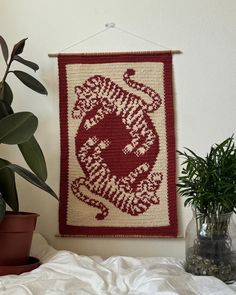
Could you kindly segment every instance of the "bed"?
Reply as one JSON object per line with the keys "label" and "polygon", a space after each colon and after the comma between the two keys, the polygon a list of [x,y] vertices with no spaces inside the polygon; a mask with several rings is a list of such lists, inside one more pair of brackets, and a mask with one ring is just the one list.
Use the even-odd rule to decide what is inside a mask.
{"label": "bed", "polygon": [[49,245],[41,234],[35,233],[33,239],[31,254],[33,256],[39,258],[42,263],[39,267],[30,272],[24,273],[20,275],[8,275],[0,277],[0,294],[24,295],[27,294],[39,295],[44,294],[48,295],[73,294],[83,295],[88,294],[105,295],[112,294],[110,295],[126,294],[135,295],[148,294],[173,295],[177,294],[182,295],[230,295],[236,294],[236,283],[228,285],[213,277],[194,276],[184,271],[182,261],[171,257],[142,257],[136,258],[132,257],[116,256],[105,259],[95,256],[90,257],[86,256],[78,255],[72,252],[63,250],[58,251]]}

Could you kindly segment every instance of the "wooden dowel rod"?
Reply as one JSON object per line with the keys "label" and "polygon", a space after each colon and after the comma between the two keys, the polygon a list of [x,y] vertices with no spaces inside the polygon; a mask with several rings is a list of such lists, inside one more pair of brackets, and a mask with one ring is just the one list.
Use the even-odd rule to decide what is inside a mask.
{"label": "wooden dowel rod", "polygon": [[182,54],[182,51],[180,50],[171,50],[171,53],[174,54]]}
{"label": "wooden dowel rod", "polygon": [[[180,50],[167,50],[165,51],[161,51],[159,52],[164,53],[171,52],[173,54],[182,54],[182,51]],[[59,53],[48,53],[48,57],[53,58],[58,57]],[[111,52],[112,53],[107,52],[107,53],[102,52],[100,53],[95,53],[98,54],[116,54],[116,52]],[[66,53],[64,54],[71,55],[76,54],[74,53]],[[90,55],[88,54],[93,54],[92,52],[90,53],[85,53],[85,56],[86,54]],[[135,51],[132,53],[143,53],[141,52],[135,52]],[[122,52],[117,52],[119,54]],[[126,54],[126,52],[123,53]],[[84,53],[80,53],[83,54],[84,54]]]}
{"label": "wooden dowel rod", "polygon": [[54,57],[58,57],[58,53],[48,53],[48,57],[52,57],[50,58]]}

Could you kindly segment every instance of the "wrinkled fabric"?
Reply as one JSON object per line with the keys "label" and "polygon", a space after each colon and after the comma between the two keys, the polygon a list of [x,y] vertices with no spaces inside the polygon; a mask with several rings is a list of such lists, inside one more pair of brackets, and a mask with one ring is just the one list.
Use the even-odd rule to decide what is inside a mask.
{"label": "wrinkled fabric", "polygon": [[42,265],[33,271],[19,275],[10,275],[0,277],[0,294],[13,295],[39,295],[43,294],[50,295],[74,294],[83,295],[93,294],[100,295],[116,295],[120,294],[141,295],[147,294],[174,295],[236,295],[236,284],[228,285],[213,277],[201,276],[194,276],[184,271],[182,262],[176,258],[153,257],[139,258],[115,256],[104,260],[99,257],[91,257],[78,255],[69,251],[57,251],[48,245],[44,238],[37,233],[34,238],[31,255],[37,257],[41,260]]}

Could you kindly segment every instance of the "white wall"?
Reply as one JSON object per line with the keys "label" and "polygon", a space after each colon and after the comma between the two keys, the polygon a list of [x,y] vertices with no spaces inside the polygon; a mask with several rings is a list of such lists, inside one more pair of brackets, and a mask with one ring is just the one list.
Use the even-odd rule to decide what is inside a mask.
{"label": "white wall", "polygon": [[[207,152],[210,145],[235,133],[236,97],[236,86],[235,82],[236,72],[236,0],[230,0],[171,0],[99,0],[56,0],[52,1],[44,0],[35,1],[29,0],[0,0],[0,34],[4,36],[11,46],[22,38],[28,37],[24,57],[35,61],[41,66],[37,76],[46,86],[49,93],[48,97],[43,97],[22,86],[16,79],[8,79],[15,91],[15,110],[31,110],[38,116],[40,124],[36,135],[43,149],[48,165],[49,176],[48,183],[59,193],[60,148],[59,143],[59,119],[57,65],[56,59],[48,59],[48,52],[56,52],[103,29],[106,22],[115,22],[117,26],[170,48],[182,50],[183,54],[174,56],[174,67],[177,149],[187,146],[201,153]],[[184,240],[180,238],[176,239],[144,239],[60,238],[55,236],[58,232],[58,203],[46,194],[18,178],[18,184],[21,202],[20,210],[35,211],[41,215],[36,229],[45,235],[51,244],[60,249],[69,249],[82,254],[107,256],[114,255],[126,255],[149,256],[154,255],[184,257]],[[162,50],[162,48],[114,30],[110,30],[92,39],[75,47],[71,51],[87,52],[112,51]],[[179,233],[183,236],[183,230],[191,215],[190,209],[183,208],[180,198],[178,207],[180,228]],[[12,159],[21,163],[21,158],[15,149],[1,146],[1,151],[9,155]],[[0,75],[3,73],[3,61],[1,57]]]}

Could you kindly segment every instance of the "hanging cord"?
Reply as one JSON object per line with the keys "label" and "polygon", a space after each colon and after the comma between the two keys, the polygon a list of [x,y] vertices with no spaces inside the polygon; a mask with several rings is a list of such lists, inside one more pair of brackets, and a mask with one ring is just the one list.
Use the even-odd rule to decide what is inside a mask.
{"label": "hanging cord", "polygon": [[119,27],[116,27],[114,28],[124,33],[128,34],[141,40],[149,43],[152,44],[156,45],[163,48],[163,49],[170,50],[171,50],[170,48],[166,47],[163,45],[157,43],[151,40],[145,38],[141,36],[128,31],[123,29]]}
{"label": "hanging cord", "polygon": [[[106,23],[105,25],[105,29],[99,31],[77,42],[65,48],[60,50],[59,53],[63,52],[77,45],[87,41],[101,34],[110,29],[114,29],[119,30],[119,31],[130,35],[141,40],[157,46],[161,47],[166,50],[170,51],[173,53],[181,53],[181,51],[179,50],[172,50],[169,48],[155,42],[151,40],[145,38],[139,35],[138,35],[126,30],[119,27],[116,27],[116,24],[112,22],[110,23]],[[58,53],[49,53],[48,56],[51,57],[57,57],[58,55]]]}
{"label": "hanging cord", "polygon": [[83,39],[65,48],[61,50],[60,49],[60,53],[65,51],[77,45],[87,41],[90,39],[91,39],[103,33],[109,29],[107,26],[106,28],[91,35],[86,38]]}

